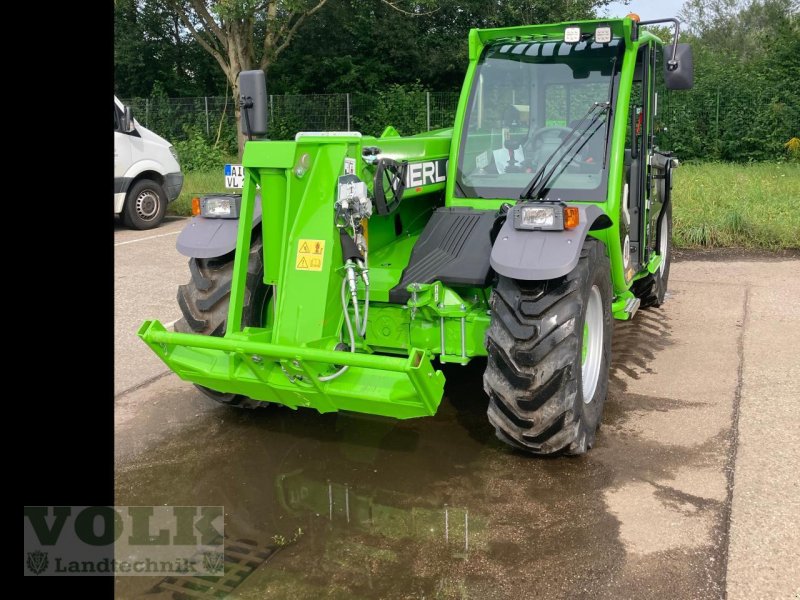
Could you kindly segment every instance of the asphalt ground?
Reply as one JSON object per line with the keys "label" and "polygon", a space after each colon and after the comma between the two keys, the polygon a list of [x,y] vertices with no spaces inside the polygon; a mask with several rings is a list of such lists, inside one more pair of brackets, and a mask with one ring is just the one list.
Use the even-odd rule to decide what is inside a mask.
{"label": "asphalt ground", "polygon": [[192,597],[259,598],[714,598],[749,599],[797,598],[800,593],[800,440],[800,366],[795,341],[800,338],[800,259],[795,256],[684,253],[672,266],[669,299],[661,309],[640,311],[632,322],[615,323],[610,390],[595,448],[585,457],[541,460],[514,453],[496,441],[485,417],[486,400],[481,390],[482,362],[447,368],[446,396],[436,417],[402,422],[279,408],[245,412],[217,405],[169,372],[134,335],[143,319],[177,320],[176,287],[188,278],[186,260],[173,249],[182,222],[172,221],[152,232],[116,231],[115,440],[116,504],[225,505],[227,547],[236,563],[231,576],[215,581],[187,578],[119,577],[117,597],[168,598],[192,588]]}
{"label": "asphalt ground", "polygon": [[187,258],[179,254],[175,248],[175,240],[188,219],[168,216],[162,225],[154,230],[138,231],[125,228],[117,224],[114,237],[115,321],[115,396],[166,372],[166,366],[137,338],[136,333],[143,320],[156,318],[166,324],[174,322],[180,315],[176,300],[177,286],[189,280]]}

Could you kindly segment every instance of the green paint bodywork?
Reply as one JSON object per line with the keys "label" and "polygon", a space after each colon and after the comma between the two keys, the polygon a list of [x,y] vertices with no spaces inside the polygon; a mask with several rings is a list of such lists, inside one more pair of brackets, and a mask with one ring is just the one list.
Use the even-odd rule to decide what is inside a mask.
{"label": "green paint bodywork", "polygon": [[[489,299],[491,288],[459,288],[438,282],[408,286],[412,297],[406,305],[389,303],[389,292],[400,280],[418,238],[436,206],[463,206],[494,211],[508,198],[488,199],[455,198],[454,191],[458,146],[450,140],[459,140],[477,62],[485,46],[498,40],[561,39],[568,23],[470,31],[469,62],[453,128],[403,138],[389,126],[380,138],[349,134],[333,136],[302,136],[294,141],[249,141],[244,152],[245,177],[226,335],[218,337],[169,332],[159,321],[146,321],[138,335],[180,378],[216,390],[293,407],[310,407],[322,412],[345,410],[402,418],[434,415],[443,395],[444,375],[430,362],[437,355],[440,362],[468,363],[474,357],[485,356],[484,335],[490,323]],[[446,181],[406,190],[397,213],[387,216],[373,215],[368,223],[370,294],[368,331],[356,354],[334,350],[343,338],[344,322],[340,299],[343,264],[333,210],[338,176],[342,175],[345,158],[354,159],[357,175],[371,187],[375,168],[362,160],[362,147],[379,146],[382,157],[412,161],[449,159]],[[606,202],[597,203],[614,225],[590,234],[604,242],[610,257],[614,299],[612,310],[616,318],[630,318],[623,308],[631,297],[630,282],[658,268],[659,256],[626,282],[618,222],[623,185],[625,138],[636,51],[641,44],[661,43],[654,37],[642,31],[637,41],[632,41],[630,19],[577,22],[584,29],[607,23],[625,43],[619,88],[614,105]],[[264,282],[274,288],[262,327],[241,328],[256,189],[259,185],[263,196]],[[321,271],[297,269],[298,249],[301,239],[324,243]],[[335,372],[344,364],[350,368],[337,379],[321,382],[320,377]]]}

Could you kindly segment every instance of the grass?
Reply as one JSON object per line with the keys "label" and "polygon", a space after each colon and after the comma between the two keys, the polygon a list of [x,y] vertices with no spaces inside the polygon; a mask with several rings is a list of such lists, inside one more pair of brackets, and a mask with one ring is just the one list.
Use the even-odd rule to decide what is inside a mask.
{"label": "grass", "polygon": [[224,188],[224,178],[222,166],[213,172],[186,172],[183,187],[180,196],[172,203],[168,207],[167,213],[173,215],[187,216],[191,214],[191,201],[192,197],[210,193],[221,192],[230,192]]}
{"label": "grass", "polygon": [[776,250],[800,247],[800,163],[760,163],[744,164],[722,163],[684,164],[675,171],[673,218],[674,222],[673,241],[677,247],[689,248],[706,247],[746,248]]}
{"label": "grass", "polygon": [[[675,171],[673,217],[674,221],[673,242],[678,247],[687,248],[710,247],[743,248],[776,250],[800,247],[800,163],[764,163],[742,164],[709,162],[684,164]],[[191,198],[196,195],[224,191],[222,169],[212,172],[187,172],[181,196],[169,208],[169,214],[186,215],[191,214]]]}

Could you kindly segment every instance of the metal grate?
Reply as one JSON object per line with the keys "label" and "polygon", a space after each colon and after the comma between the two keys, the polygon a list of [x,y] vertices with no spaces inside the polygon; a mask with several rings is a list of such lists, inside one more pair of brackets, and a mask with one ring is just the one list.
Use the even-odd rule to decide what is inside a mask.
{"label": "metal grate", "polygon": [[172,599],[177,600],[215,600],[228,597],[249,576],[260,566],[268,560],[278,549],[277,547],[265,548],[260,548],[256,541],[245,539],[241,539],[231,542],[226,539],[224,557],[224,575],[217,577],[210,576],[166,577],[160,581],[151,589],[150,593],[172,592]]}

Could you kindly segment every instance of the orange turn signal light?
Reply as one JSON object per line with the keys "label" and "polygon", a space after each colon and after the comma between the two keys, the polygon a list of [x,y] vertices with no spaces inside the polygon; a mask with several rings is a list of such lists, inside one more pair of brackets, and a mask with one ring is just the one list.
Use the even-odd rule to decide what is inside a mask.
{"label": "orange turn signal light", "polygon": [[193,197],[191,203],[192,215],[195,216],[199,215],[201,213],[200,202],[200,198],[198,197]]}
{"label": "orange turn signal light", "polygon": [[579,209],[576,207],[565,207],[563,217],[564,217],[563,222],[565,229],[572,229],[576,228],[579,224]]}
{"label": "orange turn signal light", "polygon": [[630,19],[635,22],[639,23],[640,21],[640,17],[638,14],[634,13],[630,13],[625,17]]}

